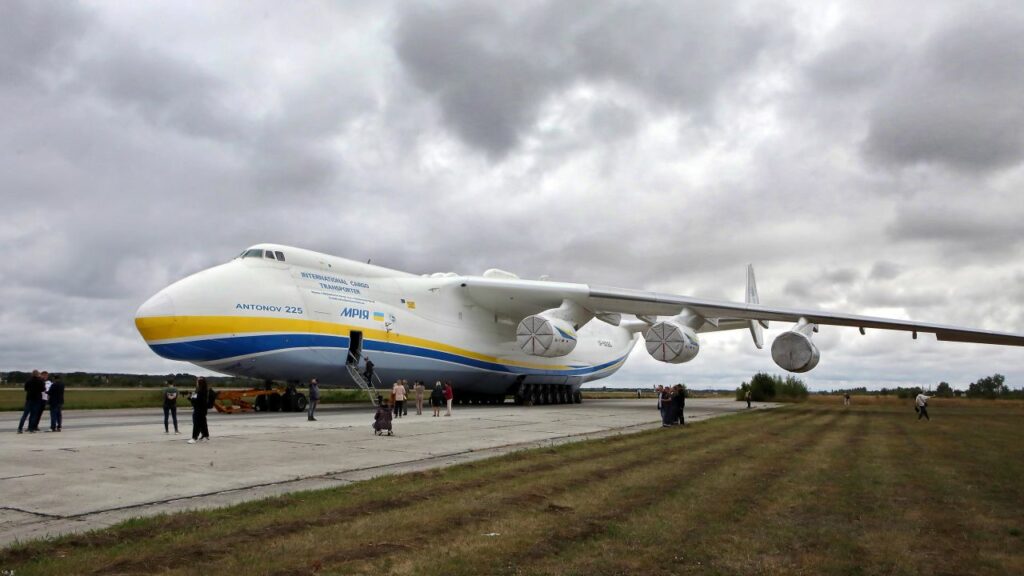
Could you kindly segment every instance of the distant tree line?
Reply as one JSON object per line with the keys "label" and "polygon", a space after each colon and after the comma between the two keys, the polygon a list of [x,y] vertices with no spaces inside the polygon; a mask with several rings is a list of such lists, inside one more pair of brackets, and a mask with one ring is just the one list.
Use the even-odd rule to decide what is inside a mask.
{"label": "distant tree line", "polygon": [[[168,379],[173,379],[176,385],[180,387],[189,387],[194,386],[196,375],[183,373],[160,375],[93,373],[77,371],[75,372],[60,372],[66,386],[86,388],[90,387],[99,388],[103,387],[118,388],[151,387],[163,387]],[[260,381],[247,378],[220,376],[206,376],[211,386],[218,388],[250,388],[256,386]],[[22,371],[11,371],[4,374],[4,379],[8,385],[20,385],[30,378],[31,373]]]}
{"label": "distant tree line", "polygon": [[939,397],[959,397],[993,399],[1009,398],[1024,399],[1024,389],[1012,389],[1005,382],[1005,377],[998,373],[991,376],[987,376],[969,384],[966,391],[955,389],[948,383],[944,381],[938,383],[934,390],[920,386],[888,388],[883,388],[877,391],[870,391],[863,387],[835,390],[827,393],[844,393],[868,395],[875,394],[885,396],[893,395],[899,398],[912,398],[921,393]]}
{"label": "distant tree line", "polygon": [[761,402],[768,401],[779,401],[798,402],[806,399],[808,395],[808,390],[804,382],[795,376],[790,375],[783,378],[777,375],[770,375],[766,373],[760,372],[753,376],[749,383],[744,381],[736,391],[736,400],[744,400],[749,389],[752,400]]}

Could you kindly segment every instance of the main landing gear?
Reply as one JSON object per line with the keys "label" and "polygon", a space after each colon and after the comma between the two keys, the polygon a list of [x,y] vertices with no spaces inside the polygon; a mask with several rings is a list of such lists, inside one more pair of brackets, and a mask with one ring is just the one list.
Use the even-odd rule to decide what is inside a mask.
{"label": "main landing gear", "polygon": [[302,393],[298,391],[294,383],[289,383],[284,389],[268,386],[266,389],[259,391],[259,395],[255,397],[254,407],[256,411],[267,412],[300,412],[305,411],[308,405],[307,397]]}
{"label": "main landing gear", "polygon": [[574,391],[570,385],[524,384],[517,390],[515,397],[515,405],[528,405],[571,404],[578,404],[582,402],[582,393],[578,390]]}

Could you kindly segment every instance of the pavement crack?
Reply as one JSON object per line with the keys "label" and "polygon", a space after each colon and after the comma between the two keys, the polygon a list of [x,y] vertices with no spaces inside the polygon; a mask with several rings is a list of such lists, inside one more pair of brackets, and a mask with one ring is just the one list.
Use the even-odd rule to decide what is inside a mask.
{"label": "pavement crack", "polygon": [[69,518],[65,516],[55,515],[44,513],[21,509],[16,507],[6,506],[1,506],[0,510],[8,510],[39,517],[49,519],[64,519]]}
{"label": "pavement crack", "polygon": [[40,476],[44,476],[46,473],[34,473],[32,474],[27,474],[12,476],[4,477],[0,477],[0,481],[4,480],[8,480],[24,478],[31,477]]}

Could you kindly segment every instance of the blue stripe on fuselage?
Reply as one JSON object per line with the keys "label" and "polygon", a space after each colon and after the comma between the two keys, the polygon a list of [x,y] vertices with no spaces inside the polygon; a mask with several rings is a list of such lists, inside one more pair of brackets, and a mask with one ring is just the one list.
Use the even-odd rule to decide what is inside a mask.
{"label": "blue stripe on fuselage", "polygon": [[[310,334],[272,334],[265,335],[212,338],[182,342],[149,345],[154,352],[169,359],[193,362],[210,362],[239,356],[281,351],[289,349],[314,347],[347,350],[349,343],[348,337]],[[480,360],[437,350],[413,346],[373,340],[364,340],[363,350],[394,353],[440,360],[487,370],[510,373],[558,375],[587,375],[603,370],[621,361],[624,357],[596,366],[567,369],[543,369],[514,366]]]}

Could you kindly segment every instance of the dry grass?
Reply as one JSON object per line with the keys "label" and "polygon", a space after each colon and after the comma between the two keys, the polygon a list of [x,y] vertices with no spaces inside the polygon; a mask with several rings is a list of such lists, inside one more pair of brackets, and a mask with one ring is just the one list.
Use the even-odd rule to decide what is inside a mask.
{"label": "dry grass", "polygon": [[843,409],[841,399],[816,399],[808,403],[718,419],[694,425],[527,452],[442,470],[385,478],[329,491],[302,493],[215,511],[132,521],[109,530],[17,547],[0,553],[0,569],[22,574],[640,574],[1024,574],[1024,489],[1019,481],[1024,470],[1024,403],[932,400],[932,422],[917,422],[908,400],[856,398],[852,408]]}

